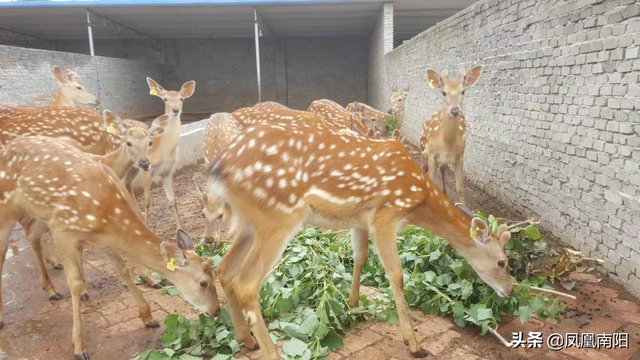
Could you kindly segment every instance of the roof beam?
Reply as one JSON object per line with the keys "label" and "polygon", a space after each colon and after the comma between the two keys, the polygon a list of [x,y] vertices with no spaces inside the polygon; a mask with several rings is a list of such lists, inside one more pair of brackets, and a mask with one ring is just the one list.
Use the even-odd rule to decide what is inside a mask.
{"label": "roof beam", "polygon": [[10,29],[4,28],[0,28],[0,40],[8,39],[9,42],[20,44],[27,43],[32,47],[54,50],[58,50],[58,45],[54,42],[47,39],[32,35],[27,34]]}
{"label": "roof beam", "polygon": [[[87,10],[91,15],[91,26],[101,26],[108,31],[116,34],[122,38],[134,41],[142,45],[153,49],[160,52],[164,51],[164,46],[162,42],[143,33],[127,25],[120,23],[105,16],[88,9]],[[97,17],[100,21],[93,20]]]}

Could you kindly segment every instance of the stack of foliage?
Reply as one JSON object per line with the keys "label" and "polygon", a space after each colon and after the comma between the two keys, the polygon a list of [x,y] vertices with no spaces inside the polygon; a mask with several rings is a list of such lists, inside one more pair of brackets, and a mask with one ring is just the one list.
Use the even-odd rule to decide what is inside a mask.
{"label": "stack of foliage", "polygon": [[[261,309],[268,322],[274,342],[284,339],[283,350],[285,359],[310,359],[325,358],[330,351],[343,348],[342,334],[368,320],[397,322],[398,318],[388,279],[372,245],[362,277],[362,284],[379,288],[380,294],[370,299],[361,295],[359,308],[349,308],[348,299],[352,278],[353,260],[349,235],[343,232],[322,232],[316,228],[306,228],[297,235],[287,247],[282,259],[265,281],[260,294]],[[405,295],[410,306],[421,308],[423,312],[441,315],[451,315],[460,327],[473,324],[481,327],[483,335],[491,327],[497,326],[501,315],[519,316],[523,322],[535,314],[540,318],[557,318],[566,305],[555,298],[530,292],[529,286],[549,287],[545,278],[532,276],[530,263],[546,253],[538,250],[543,242],[537,228],[530,226],[516,229],[507,247],[507,254],[515,274],[515,294],[509,298],[501,298],[479,278],[470,265],[443,240],[422,229],[411,227],[398,234],[398,247],[404,271]],[[165,320],[166,331],[161,340],[163,349],[145,351],[134,360],[176,359],[188,360],[204,356],[217,360],[230,358],[242,346],[237,341],[227,308],[216,319],[202,316],[192,323],[179,314],[168,315]],[[216,265],[226,251],[224,247],[214,252],[206,245],[198,245],[197,250],[204,257],[214,256]],[[497,231],[498,221],[492,216],[485,219],[493,231]]]}

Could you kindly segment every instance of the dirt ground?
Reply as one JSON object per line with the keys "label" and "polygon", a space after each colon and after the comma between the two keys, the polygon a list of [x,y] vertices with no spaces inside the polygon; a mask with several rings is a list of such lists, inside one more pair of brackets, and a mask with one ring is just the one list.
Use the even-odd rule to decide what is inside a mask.
{"label": "dirt ground", "polygon": [[[419,310],[412,311],[418,342],[436,358],[449,359],[519,359],[523,358],[576,359],[640,359],[640,319],[638,301],[618,286],[591,274],[574,274],[577,284],[573,291],[567,291],[578,297],[578,301],[570,301],[562,323],[543,322],[533,319],[521,326],[519,319],[506,319],[498,331],[509,341],[512,332],[522,331],[526,340],[529,331],[541,331],[544,339],[552,333],[604,333],[625,332],[629,334],[629,349],[607,350],[571,348],[556,352],[549,350],[545,342],[541,349],[506,349],[492,335],[480,336],[478,327],[459,329],[450,318],[423,315]],[[12,244],[2,276],[4,327],[0,332],[0,359],[68,359],[72,357],[71,334],[72,325],[71,302],[63,271],[48,269],[57,290],[65,298],[60,301],[48,301],[45,293],[39,288],[33,255],[22,229],[17,229],[12,236]],[[85,266],[90,300],[83,303],[83,315],[87,345],[92,359],[129,359],[144,350],[158,346],[163,329],[146,329],[138,318],[138,312],[129,293],[101,254],[87,252]],[[387,323],[371,323],[350,331],[345,338],[345,348],[331,354],[330,359],[411,359],[407,347],[403,344],[399,328]],[[203,233],[201,206],[191,177],[204,180],[201,167],[192,167],[176,175],[175,186],[179,209],[186,230],[196,239]],[[180,298],[162,295],[161,291],[141,286],[151,306],[155,319],[161,322],[167,313],[182,312],[191,319],[197,316],[194,310]],[[153,190],[153,206],[150,227],[164,238],[171,239],[175,236],[175,222],[162,190],[159,186]],[[468,185],[468,201],[471,207],[502,216],[514,215],[472,187]],[[245,349],[235,356],[240,359],[260,359],[261,351],[250,352]],[[448,176],[448,188],[453,189],[452,177]],[[218,293],[224,303],[224,294],[219,287]],[[363,289],[362,293],[371,293],[372,289]]]}

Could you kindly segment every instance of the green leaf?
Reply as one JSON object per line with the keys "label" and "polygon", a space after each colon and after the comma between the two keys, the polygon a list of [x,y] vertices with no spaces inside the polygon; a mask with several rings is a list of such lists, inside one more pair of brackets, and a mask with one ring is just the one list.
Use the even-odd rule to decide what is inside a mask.
{"label": "green leaf", "polygon": [[390,311],[387,316],[387,321],[393,325],[396,325],[398,321],[399,317],[397,311]]}
{"label": "green leaf", "polygon": [[522,324],[526,323],[534,314],[534,310],[530,308],[532,307],[526,306],[520,306],[519,309],[520,319]]}
{"label": "green leaf", "polygon": [[424,273],[425,276],[425,280],[428,282],[432,282],[436,279],[436,275],[437,276],[435,272],[429,270]]}
{"label": "green leaf", "polygon": [[478,313],[477,311],[478,316],[478,320],[482,321],[483,320],[492,319],[493,317],[493,313],[492,309],[478,309]]}
{"label": "green leaf", "polygon": [[541,235],[537,227],[536,227],[532,225],[528,225],[523,231],[526,236],[533,240],[539,240],[541,237]]}
{"label": "green leaf", "polygon": [[166,286],[162,288],[162,293],[166,295],[174,296],[178,296],[182,294],[180,290],[175,286]]}
{"label": "green leaf", "polygon": [[299,330],[309,336],[311,336],[314,332],[318,326],[319,322],[319,321],[315,313],[311,313],[311,315],[306,318],[300,325],[300,326]]}
{"label": "green leaf", "polygon": [[543,306],[543,302],[544,303],[542,299],[538,297],[533,297],[529,302],[529,307],[531,307],[531,309],[535,311],[539,309]]}
{"label": "green leaf", "polygon": [[181,315],[174,314],[170,314],[165,317],[164,322],[166,332],[170,334],[175,333],[178,324],[179,316]]}
{"label": "green leaf", "polygon": [[432,262],[440,258],[441,254],[441,253],[437,248],[436,250],[430,253],[429,256],[429,261]]}
{"label": "green leaf", "polygon": [[182,360],[202,360],[202,358],[200,357],[193,356],[189,354],[183,354],[177,359]]}
{"label": "green leaf", "polygon": [[213,360],[226,360],[233,359],[233,356],[229,354],[225,354],[219,353],[217,354],[210,359]]}
{"label": "green leaf", "polygon": [[328,347],[333,351],[339,350],[343,348],[344,346],[343,339],[334,331],[336,330],[331,329],[325,338],[323,338],[320,342],[322,346],[326,346]]}
{"label": "green leaf", "polygon": [[308,348],[307,344],[300,340],[295,338],[293,338],[283,344],[282,348],[285,354],[286,354],[293,357],[300,356],[304,353],[304,351],[308,349]]}
{"label": "green leaf", "polygon": [[436,278],[436,283],[441,286],[447,285],[452,281],[452,277],[450,274],[446,273],[444,274],[438,275]]}
{"label": "green leaf", "polygon": [[554,318],[558,313],[558,307],[556,303],[554,301],[554,303],[550,305],[547,309],[547,313],[550,318]]}

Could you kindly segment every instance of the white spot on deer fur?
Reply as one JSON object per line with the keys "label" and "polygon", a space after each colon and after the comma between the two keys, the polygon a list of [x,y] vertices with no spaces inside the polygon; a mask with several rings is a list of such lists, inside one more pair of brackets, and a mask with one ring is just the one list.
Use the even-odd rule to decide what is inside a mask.
{"label": "white spot on deer fur", "polygon": [[261,188],[257,187],[255,187],[253,192],[254,196],[261,199],[265,199],[267,196],[267,194],[265,190]]}
{"label": "white spot on deer fur", "polygon": [[269,155],[276,155],[278,152],[278,147],[275,145],[273,145],[268,148],[267,147],[266,154]]}
{"label": "white spot on deer fur", "polygon": [[285,179],[281,178],[280,180],[279,178],[278,184],[279,188],[283,189],[286,188],[287,184],[287,181]]}
{"label": "white spot on deer fur", "polygon": [[330,174],[330,176],[336,177],[344,175],[343,173],[337,170],[333,170]]}
{"label": "white spot on deer fur", "polygon": [[381,193],[382,196],[388,196],[390,194],[390,190],[384,189],[386,190],[382,190]]}
{"label": "white spot on deer fur", "polygon": [[140,235],[143,233],[139,232],[141,231],[136,229],[134,232],[136,235]]}
{"label": "white spot on deer fur", "polygon": [[278,176],[282,176],[287,172],[283,169],[279,169],[278,171],[277,169],[276,175]]}
{"label": "white spot on deer fur", "polygon": [[76,191],[72,190],[69,190],[68,194],[72,196],[77,196],[77,195]]}
{"label": "white spot on deer fur", "polygon": [[396,179],[396,176],[390,175],[392,176],[386,176],[382,177],[382,181],[391,181]]}
{"label": "white spot on deer fur", "polygon": [[86,197],[91,198],[91,194],[85,191],[80,192]]}
{"label": "white spot on deer fur", "polygon": [[125,225],[129,225],[130,224],[130,220],[128,219],[124,219],[123,221]]}
{"label": "white spot on deer fur", "polygon": [[465,129],[461,126],[459,126],[459,130],[463,130]]}
{"label": "white spot on deer fur", "polygon": [[89,214],[90,215],[86,215],[86,218],[91,221],[95,221],[96,219],[97,218],[93,215]]}
{"label": "white spot on deer fur", "polygon": [[402,190],[396,190],[395,193],[395,195],[399,196],[402,195]]}

